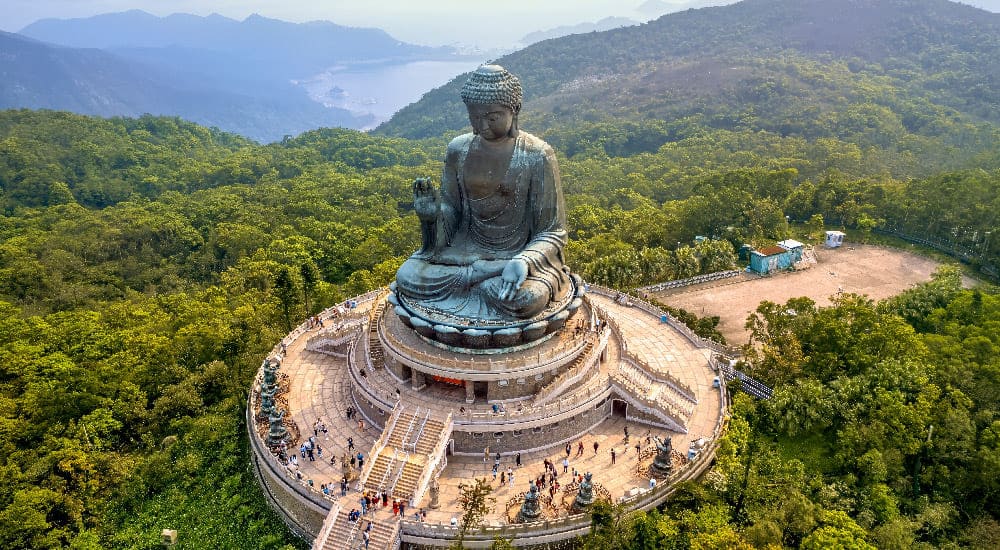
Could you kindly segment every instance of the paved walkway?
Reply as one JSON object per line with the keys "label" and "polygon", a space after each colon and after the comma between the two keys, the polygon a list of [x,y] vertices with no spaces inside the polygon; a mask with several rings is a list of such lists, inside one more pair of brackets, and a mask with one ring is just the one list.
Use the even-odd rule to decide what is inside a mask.
{"label": "paved walkway", "polygon": [[[289,347],[280,372],[289,376],[288,415],[299,426],[303,442],[310,434],[317,418],[326,424],[329,433],[317,435],[324,456],[313,462],[299,460],[303,479],[311,479],[317,488],[323,483],[334,483],[332,494],[339,496],[339,481],[342,475],[339,463],[331,465],[330,458],[347,454],[347,438],[352,436],[356,447],[367,456],[381,431],[365,423],[365,431],[345,416],[350,402],[350,380],[345,359],[305,350],[305,343],[313,331],[301,337]],[[636,308],[622,306],[603,296],[592,295],[591,300],[615,317],[627,341],[628,349],[655,368],[669,371],[694,391],[699,403],[689,421],[689,434],[671,434],[674,448],[684,453],[691,441],[712,436],[720,415],[718,390],[712,388],[714,373],[708,365],[709,351],[696,348],[682,335],[655,317]],[[572,442],[569,469],[594,472],[594,482],[603,485],[615,499],[634,487],[648,487],[649,475],[636,473],[636,437],[645,448],[648,426],[613,416],[580,438],[584,446],[583,456],[577,457],[577,441]],[[441,509],[428,510],[429,493],[408,516],[422,508],[427,510],[428,521],[446,523],[461,514],[457,500],[459,483],[485,476],[492,481],[492,459],[484,463],[481,457],[449,456],[448,464],[439,480]],[[487,522],[502,523],[506,502],[528,488],[528,481],[543,473],[542,461],[547,458],[556,464],[563,486],[569,482],[570,474],[562,474],[563,447],[557,447],[549,450],[522,454],[522,468],[515,468],[513,457],[503,457],[500,470],[515,469],[515,484],[500,486],[499,477],[493,482],[496,507]],[[612,339],[608,365],[602,368],[601,377],[614,368],[613,361],[617,360],[617,341]],[[348,510],[357,506],[359,494],[352,489],[343,505]],[[391,506],[376,512],[376,519],[392,521]],[[627,425],[631,436],[628,446],[624,441],[624,429]],[[610,452],[613,447],[617,453],[616,463],[612,466]],[[297,450],[302,441],[290,443],[290,451]],[[663,430],[653,429],[652,434],[667,435]],[[451,402],[456,412],[461,402]],[[597,454],[593,448],[595,442],[599,445]]]}

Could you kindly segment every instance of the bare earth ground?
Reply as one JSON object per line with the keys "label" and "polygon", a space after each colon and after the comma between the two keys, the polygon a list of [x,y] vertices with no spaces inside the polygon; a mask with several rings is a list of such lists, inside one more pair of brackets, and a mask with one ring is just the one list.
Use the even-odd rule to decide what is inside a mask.
{"label": "bare earth ground", "polygon": [[[892,296],[916,284],[929,280],[931,275],[940,264],[933,260],[898,249],[856,244],[838,249],[816,248],[817,263],[807,270],[775,274],[767,277],[733,279],[727,282],[694,286],[653,294],[657,299],[669,305],[685,309],[700,316],[716,315],[720,317],[719,329],[730,345],[742,345],[748,341],[749,335],[743,327],[747,318],[764,299],[781,304],[794,297],[805,296],[812,298],[820,307],[831,304],[830,298],[839,291],[866,295],[876,301]],[[964,286],[971,286],[972,280],[963,280]]]}

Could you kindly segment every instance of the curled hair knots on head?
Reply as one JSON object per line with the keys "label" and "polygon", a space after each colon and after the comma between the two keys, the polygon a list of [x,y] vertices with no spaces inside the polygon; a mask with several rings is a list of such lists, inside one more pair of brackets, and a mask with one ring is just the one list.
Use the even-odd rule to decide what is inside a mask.
{"label": "curled hair knots on head", "polygon": [[523,95],[521,85],[518,78],[499,65],[481,65],[469,78],[462,87],[461,96],[465,104],[496,104],[503,105],[509,108],[516,114],[520,111]]}

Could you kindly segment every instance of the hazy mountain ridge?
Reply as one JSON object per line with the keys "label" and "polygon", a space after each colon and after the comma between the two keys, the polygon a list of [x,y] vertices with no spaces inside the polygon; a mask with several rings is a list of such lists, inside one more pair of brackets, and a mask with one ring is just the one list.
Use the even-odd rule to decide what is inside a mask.
{"label": "hazy mountain ridge", "polygon": [[184,85],[155,69],[99,49],[55,46],[15,34],[0,32],[0,108],[55,109],[102,116],[138,116],[145,113],[174,115],[209,126],[214,126],[260,140],[280,139],[285,134],[297,134],[318,124],[356,126],[367,122],[344,110],[326,108],[309,100],[302,93],[292,93],[281,101],[231,92]]}
{"label": "hazy mountain ridge", "polygon": [[[357,112],[311,100],[306,89],[297,84],[333,67],[406,63],[415,60],[455,59],[452,48],[433,48],[401,42],[380,29],[347,27],[324,21],[293,23],[253,15],[239,21],[214,14],[206,17],[184,14],[159,17],[137,10],[78,19],[42,19],[21,30],[23,36],[60,45],[59,53],[35,56],[35,63],[23,64],[16,60],[23,56],[10,42],[2,51],[11,53],[1,62],[10,76],[3,85],[1,109],[19,107],[65,109],[84,114],[133,116],[145,113],[175,115],[264,141],[272,141],[322,126],[366,127],[376,119],[362,109]],[[92,49],[90,54],[69,54],[73,48]],[[110,77],[104,80],[93,76],[105,73]]]}
{"label": "hazy mountain ridge", "polygon": [[626,17],[608,17],[595,22],[586,22],[573,25],[558,26],[554,28],[532,32],[521,38],[520,43],[528,45],[548,39],[561,37],[572,34],[577,34],[591,32],[598,32],[621,27],[632,26],[640,24],[640,22]]}
{"label": "hazy mountain ridge", "polygon": [[[544,119],[557,103],[562,110],[572,112],[575,104],[626,119],[664,116],[663,102],[672,99],[687,110],[671,110],[670,115],[698,113],[692,101],[706,103],[724,93],[735,94],[748,87],[760,85],[759,77],[774,76],[756,72],[762,59],[780,60],[789,53],[827,64],[834,60],[856,60],[853,71],[866,70],[871,78],[891,77],[901,93],[921,95],[975,116],[1000,122],[1000,15],[944,0],[746,0],[737,4],[673,13],[641,26],[563,37],[530,46],[497,60],[522,78],[526,94],[526,116]],[[403,109],[379,130],[388,134],[415,137],[438,135],[465,127],[466,122],[458,95],[464,74],[442,88],[430,92],[419,102]],[[807,86],[776,87],[767,96],[793,97],[796,89],[823,90]],[[710,73],[712,66],[740,69],[731,74]],[[743,106],[754,105],[756,100],[746,97],[739,100]],[[802,75],[785,74],[794,80]]]}

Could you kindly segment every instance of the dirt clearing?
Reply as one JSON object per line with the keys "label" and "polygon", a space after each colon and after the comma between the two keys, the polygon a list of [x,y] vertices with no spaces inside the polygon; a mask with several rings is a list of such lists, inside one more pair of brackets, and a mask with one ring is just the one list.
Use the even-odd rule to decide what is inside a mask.
{"label": "dirt clearing", "polygon": [[[725,282],[706,284],[652,294],[659,300],[669,305],[685,309],[700,316],[716,315],[720,317],[719,329],[730,345],[742,345],[748,341],[748,334],[743,327],[747,318],[764,299],[781,304],[793,297],[808,296],[821,306],[830,305],[830,297],[840,292],[863,294],[876,301],[892,296],[916,284],[929,280],[931,275],[940,264],[936,261],[901,250],[874,246],[853,245],[837,249],[816,248],[817,264],[806,270],[778,274],[766,277],[731,279]],[[962,281],[969,287],[972,281]]]}

